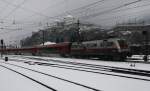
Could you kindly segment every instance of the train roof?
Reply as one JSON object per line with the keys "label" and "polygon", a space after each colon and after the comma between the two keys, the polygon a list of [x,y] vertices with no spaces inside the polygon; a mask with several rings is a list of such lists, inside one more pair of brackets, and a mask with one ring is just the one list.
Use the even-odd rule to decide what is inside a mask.
{"label": "train roof", "polygon": [[106,41],[110,40],[108,41],[120,40],[126,40],[122,38],[110,38],[108,39],[96,40],[88,41],[82,42],[84,43],[97,42],[102,41]]}

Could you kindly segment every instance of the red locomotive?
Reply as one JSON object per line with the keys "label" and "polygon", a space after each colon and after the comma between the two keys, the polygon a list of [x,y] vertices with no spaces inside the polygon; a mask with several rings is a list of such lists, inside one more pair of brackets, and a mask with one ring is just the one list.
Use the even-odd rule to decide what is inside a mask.
{"label": "red locomotive", "polygon": [[[74,43],[68,42],[60,43],[48,45],[43,46],[39,46],[24,48],[8,48],[4,50],[3,50],[5,53],[9,53],[22,54],[31,53],[33,55],[52,54],[58,54],[65,57],[79,57],[86,58],[95,57],[104,59],[115,60],[122,60],[126,59],[127,56],[131,56],[131,54],[128,46],[125,40],[121,39],[113,38],[112,39],[100,40],[88,41],[79,43],[77,42],[72,42]],[[1,52],[2,50],[0,50]]]}
{"label": "red locomotive", "polygon": [[104,59],[113,60],[122,60],[126,59],[127,56],[131,56],[131,55],[128,45],[125,40],[121,39],[113,38],[112,39],[100,40],[90,41],[79,43],[72,43],[70,51],[70,55],[80,57],[96,57]]}

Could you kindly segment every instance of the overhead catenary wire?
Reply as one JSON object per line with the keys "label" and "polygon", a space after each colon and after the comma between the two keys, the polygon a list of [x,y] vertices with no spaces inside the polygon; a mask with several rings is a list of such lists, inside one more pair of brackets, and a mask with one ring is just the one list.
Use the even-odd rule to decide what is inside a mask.
{"label": "overhead catenary wire", "polygon": [[49,9],[54,8],[58,5],[60,4],[63,5],[61,4],[66,2],[66,0],[62,0],[62,1],[57,2],[54,4],[49,6],[42,10],[43,11],[45,11]]}
{"label": "overhead catenary wire", "polygon": [[[42,14],[43,13],[39,14],[41,12],[36,12],[25,8],[20,6],[22,5],[29,0],[25,0],[21,3],[17,5],[12,3],[11,1],[11,3],[6,1],[4,1],[2,0],[2,2],[6,3],[7,6],[12,5],[10,6],[17,7],[11,11],[13,12],[11,12],[3,18],[7,18],[8,17],[18,9],[20,9],[20,8],[26,11],[28,11],[35,14],[32,15],[28,17],[30,17],[30,18],[36,14],[37,15],[39,15],[43,17],[50,17]],[[51,7],[53,7],[57,5],[58,4],[63,3],[67,0],[63,0],[60,2],[54,3],[54,5],[51,5],[41,11],[45,11]],[[24,19],[20,19],[22,20],[26,19],[25,17]],[[0,20],[3,21],[1,18]],[[13,20],[8,20],[11,21]],[[53,17],[52,16],[52,18],[53,18]],[[19,21],[20,21],[20,20],[19,19]],[[1,0],[0,0],[0,1],[1,1]]]}
{"label": "overhead catenary wire", "polygon": [[[21,29],[23,33],[25,28],[26,29],[35,29],[33,28],[38,29],[41,27],[45,27],[41,25],[42,26],[35,25],[37,26],[33,26],[27,27],[29,26],[25,27],[15,28],[2,28],[0,29],[6,30],[8,31],[0,32],[0,34],[1,34],[5,35],[9,33],[12,33],[17,31],[21,31]],[[11,30],[11,31],[10,32],[10,30]],[[27,30],[25,30],[25,31],[26,31]]]}
{"label": "overhead catenary wire", "polygon": [[[72,9],[64,12],[55,16],[48,17],[44,17],[46,18],[42,21],[51,19],[54,20],[64,18],[64,15],[72,12],[76,12],[76,11],[88,8],[95,5],[103,2],[104,4],[104,1],[107,1],[105,0],[98,0],[98,1],[90,3],[91,4],[87,4],[78,8]],[[33,15],[29,16],[32,17],[32,16]],[[22,18],[21,20],[23,20]]]}
{"label": "overhead catenary wire", "polygon": [[7,4],[3,7],[5,8],[1,8],[0,13],[1,14],[8,8],[9,4]]}
{"label": "overhead catenary wire", "polygon": [[95,2],[93,2],[91,3],[78,8],[73,9],[65,12],[59,15],[66,14],[66,12],[70,12],[69,13],[73,12],[84,9],[88,8],[95,5],[103,2],[107,0],[99,0]]}
{"label": "overhead catenary wire", "polygon": [[[43,17],[50,17],[42,13],[34,11],[35,10],[28,9],[24,7],[20,6],[20,10],[21,9],[28,12],[34,13]],[[3,2],[12,6],[17,7],[19,6],[17,5],[12,3],[4,0],[0,0],[0,2]]]}
{"label": "overhead catenary wire", "polygon": [[[142,11],[131,12],[126,14],[120,15],[119,16],[117,15],[117,16],[112,16],[107,18],[100,18],[99,20],[106,21],[109,20],[109,21],[113,19],[115,19],[120,17],[121,18],[121,17],[126,17],[125,15],[127,15],[128,16],[130,13],[137,13]],[[135,7],[125,8],[125,9],[121,9],[121,10],[114,11],[113,13],[117,13],[122,11],[127,11],[127,10],[137,9],[137,8],[141,8],[141,7],[147,7],[147,6],[150,6],[150,3],[147,3],[139,6],[135,6]],[[131,16],[133,16],[132,14]],[[144,9],[145,10],[145,9]],[[142,10],[143,11],[143,10]]]}
{"label": "overhead catenary wire", "polygon": [[[81,19],[85,19],[94,18],[98,16],[102,15],[113,12],[119,9],[132,5],[139,2],[143,1],[145,0],[138,0],[130,2],[129,2],[114,8],[112,8],[112,9],[100,12],[98,12],[88,15],[84,16],[80,16],[77,18]],[[65,14],[69,13],[69,11],[67,11],[59,15],[55,16],[52,17],[54,18],[65,15]],[[77,10],[76,8],[77,11],[78,9],[81,10],[80,6]],[[90,5],[96,4],[97,3],[94,3]],[[78,12],[76,13],[80,13],[82,12]],[[85,7],[88,6],[87,4]],[[103,0],[100,1],[102,2]],[[84,8],[83,6],[82,8]],[[74,10],[74,12],[75,12],[75,11]],[[70,14],[71,14],[72,13],[70,13]],[[46,19],[47,19],[47,18],[46,17]]]}
{"label": "overhead catenary wire", "polygon": [[[101,2],[106,1],[104,0],[101,0],[97,1],[93,3],[87,5],[74,9],[70,11],[66,11],[69,12],[82,9],[88,7],[89,7],[98,3]],[[143,0],[136,0],[138,1],[131,2],[127,4],[126,4],[122,6],[126,6],[130,4],[136,3],[141,1]],[[57,18],[57,17],[62,15],[63,14],[52,17],[49,17],[50,18]],[[65,13],[66,12],[62,13],[65,14]],[[86,17],[88,16],[83,16]],[[21,6],[20,8],[22,8]],[[117,8],[119,8],[118,6]],[[48,16],[46,17],[48,18]],[[8,2],[7,1],[7,3],[8,3]],[[10,3],[9,2],[9,4],[10,4]],[[11,3],[11,5],[12,5],[12,4]],[[13,3],[13,5],[14,5],[14,4]],[[120,7],[121,7],[121,6],[120,5]],[[24,8],[23,7],[23,9],[24,9]],[[106,12],[106,11],[105,10],[105,12]],[[36,12],[36,14],[37,14],[37,13]],[[41,15],[41,14],[40,13],[40,15]],[[92,15],[93,15],[93,14],[92,13]],[[94,15],[95,15],[95,14],[94,13]],[[43,15],[42,14],[42,16],[43,16]]]}
{"label": "overhead catenary wire", "polygon": [[[121,7],[118,9],[125,7],[129,5],[134,4],[138,2],[142,1],[144,0],[137,0],[135,1],[124,4],[123,3],[123,7],[122,5],[118,7]],[[120,11],[116,8],[116,9],[112,11],[114,12],[118,11],[116,10]],[[110,13],[109,11],[108,13]],[[102,1],[103,0],[101,0],[101,1]],[[94,4],[94,3],[93,2],[93,4]],[[87,5],[86,4],[86,6],[87,6]],[[106,14],[106,13],[105,12],[105,14]]]}
{"label": "overhead catenary wire", "polygon": [[[126,7],[133,4],[143,1],[145,0],[137,0],[135,1],[134,1],[127,3],[124,4],[109,10],[104,11],[100,12],[99,12],[85,16],[78,17],[81,19],[84,18],[90,18],[101,15],[107,13],[114,11],[121,8]],[[59,18],[57,17],[62,16],[68,13],[72,14],[71,13],[71,12],[75,12],[77,10],[81,10],[92,6],[101,2],[105,1],[107,0],[101,0],[97,1],[93,3],[86,5],[85,6],[74,9],[67,11],[55,16],[51,17],[52,18]],[[82,12],[78,12],[76,13],[80,13]],[[46,19],[48,19],[47,17]]]}
{"label": "overhead catenary wire", "polygon": [[103,2],[107,0],[98,0],[98,1],[90,3],[90,4],[85,5],[78,8],[72,9],[64,12],[58,15],[50,17],[51,18],[45,18],[48,19],[52,18],[59,19],[59,17],[61,17],[66,14],[73,12],[75,12],[79,10],[85,9],[95,5]]}
{"label": "overhead catenary wire", "polygon": [[[141,7],[149,6],[150,4],[145,4],[140,6],[131,7],[131,8],[123,9],[123,10],[134,9],[134,8],[140,8]],[[116,19],[115,17],[110,17],[110,18],[103,18],[98,20],[111,20],[111,18]],[[8,32],[4,32],[3,34],[8,33],[10,32],[10,33],[15,31],[8,31]],[[37,27],[37,26],[27,27],[27,28],[33,28],[33,27]],[[115,12],[120,12],[121,10],[115,11]],[[121,17],[123,17],[122,14]],[[12,30],[15,30],[15,29],[12,29]],[[132,12],[131,12],[132,13]],[[25,28],[25,27],[24,28]],[[10,29],[11,30],[11,29]],[[17,30],[16,30],[17,31]]]}
{"label": "overhead catenary wire", "polygon": [[60,16],[61,16],[67,12],[76,12],[74,11],[79,10],[87,8],[100,3],[101,2],[107,1],[105,0],[99,0],[95,2],[93,2],[91,3],[81,7],[70,10],[65,12],[61,14],[56,16],[50,17],[48,18],[56,18]]}
{"label": "overhead catenary wire", "polygon": [[[127,8],[123,9],[116,10],[113,12],[107,12],[110,13],[114,13],[115,12],[116,13],[121,11],[125,11],[131,9],[138,8],[142,7],[149,6],[150,4],[145,4],[143,5],[132,7]],[[130,5],[136,3],[134,2],[130,2],[132,3],[124,4],[124,6]],[[104,20],[106,19],[101,19]],[[136,0],[136,2],[137,2],[137,1]]]}
{"label": "overhead catenary wire", "polygon": [[[121,11],[125,11],[130,9],[133,9],[133,8],[140,8],[141,7],[149,6],[149,4],[147,5],[146,3],[145,5],[137,6],[136,7],[131,7],[131,8],[129,7],[129,8],[126,8],[122,10],[121,8],[131,5],[131,4],[137,3],[137,2],[143,1],[143,0],[138,0],[136,1],[124,4],[122,7],[119,6],[120,8],[115,8],[116,10],[113,11],[113,12],[106,12],[102,14],[101,15],[108,14],[108,13],[114,13],[114,12],[116,13]],[[101,19],[101,20],[105,20],[105,19]],[[65,14],[65,12],[62,15]],[[57,16],[54,16],[54,17],[57,17]],[[88,5],[86,5],[87,7]],[[117,10],[117,9],[119,9]],[[68,11],[68,12],[70,12]],[[100,16],[100,15],[99,16]],[[84,17],[84,16],[83,16]],[[94,17],[93,17],[94,18]],[[81,18],[82,19],[82,18]],[[107,19],[106,20],[107,20]]]}
{"label": "overhead catenary wire", "polygon": [[95,13],[88,15],[79,17],[82,18],[87,18],[85,19],[95,17],[108,13],[109,13],[113,11],[117,10],[121,8],[126,7],[130,5],[132,5],[139,2],[144,1],[142,0],[138,0],[130,2],[124,4],[111,9],[100,12]]}
{"label": "overhead catenary wire", "polygon": [[[19,8],[20,8],[26,11],[31,12],[38,15],[49,18],[49,19],[52,18],[57,18],[57,17],[62,15],[62,14],[52,17],[50,17],[39,12],[33,11],[29,9],[22,7],[21,8],[21,4],[22,4],[26,1],[28,0],[25,0],[19,5],[14,4],[4,0],[0,0],[2,2],[7,3],[5,4],[10,5],[16,7],[14,10],[15,11],[16,10]],[[92,6],[101,2],[106,1],[104,0],[100,0],[98,1],[97,1],[93,3],[88,4],[84,6],[70,10],[63,13],[64,15],[66,12],[70,12],[82,9]],[[10,14],[7,14],[9,15],[5,16],[6,19]],[[45,10],[49,8],[48,6]],[[61,1],[63,2],[66,0]],[[11,12],[12,14],[13,12],[13,11]]]}
{"label": "overhead catenary wire", "polygon": [[[51,5],[40,11],[43,12],[49,9],[49,8],[53,8],[59,4],[63,5],[62,4],[63,2],[64,4],[66,0],[61,0],[63,1],[58,2],[53,5]],[[36,14],[35,13],[31,15],[20,20],[18,21],[21,21],[32,17]]]}
{"label": "overhead catenary wire", "polygon": [[16,5],[16,7],[10,12],[5,16],[4,16],[2,20],[6,19],[7,18],[11,15],[12,15],[12,12],[13,14],[16,10],[20,9],[21,6],[29,0],[23,0],[20,4]]}

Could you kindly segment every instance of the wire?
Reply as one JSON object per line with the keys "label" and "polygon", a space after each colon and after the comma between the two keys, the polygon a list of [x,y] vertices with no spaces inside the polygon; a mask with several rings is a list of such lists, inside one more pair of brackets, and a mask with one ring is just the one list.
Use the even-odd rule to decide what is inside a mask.
{"label": "wire", "polygon": [[[48,18],[49,16],[42,14],[42,13],[31,10],[20,6],[21,9],[29,12],[37,14],[41,16],[46,17]],[[0,0],[0,1],[8,4],[15,7],[18,7],[18,5],[14,4],[4,0]]]}
{"label": "wire", "polygon": [[[50,8],[54,8],[54,7],[58,5],[56,4],[61,4],[65,2],[67,0],[63,0],[60,2],[56,3],[53,5],[51,5],[46,8],[40,11],[43,12]],[[26,20],[25,19],[33,17],[35,14],[33,14],[29,16],[18,21]]]}
{"label": "wire", "polygon": [[69,11],[66,12],[73,12],[78,10],[85,9],[89,7],[93,6],[100,3],[104,1],[107,1],[105,0],[101,0],[94,2],[84,6],[74,9],[73,9]]}
{"label": "wire", "polygon": [[104,11],[92,14],[84,16],[79,17],[82,18],[87,18],[85,19],[89,18],[88,19],[90,18],[99,16],[104,14],[109,13],[113,11],[117,10],[121,8],[126,7],[133,4],[143,1],[144,0],[137,0],[132,2],[126,3],[124,4],[114,8]]}
{"label": "wire", "polygon": [[[25,3],[25,0],[21,4],[17,5],[16,4],[13,4],[6,1],[2,1],[10,5],[13,5],[14,7],[17,7],[11,11],[8,15],[3,18],[7,18],[11,13],[15,12],[19,8],[25,9],[20,6]],[[77,10],[83,9],[94,5],[97,4],[100,2],[104,1],[104,0],[100,0],[95,2],[75,9],[72,9],[73,10],[67,11],[67,12],[71,12]],[[10,31],[8,31],[0,34],[6,34],[6,33],[10,33]],[[15,29],[11,29],[11,30],[14,30],[14,31],[11,31],[11,32],[18,31],[18,29],[16,30]],[[52,18],[56,18],[57,16],[52,17]],[[51,18],[51,17],[48,17]],[[37,27],[37,26],[34,26]],[[36,13],[37,14],[37,13]],[[41,15],[41,14],[40,14]],[[42,15],[43,16],[43,15]],[[60,15],[59,15],[60,16]],[[6,29],[6,28],[5,28]],[[8,30],[8,29],[7,29]],[[10,29],[9,29],[10,30]]]}
{"label": "wire", "polygon": [[[61,16],[67,13],[66,12],[75,12],[76,10],[81,10],[81,9],[84,9],[90,7],[106,0],[100,0],[81,7],[64,12],[61,14],[56,16],[50,17],[49,16],[46,16],[47,18],[46,19],[60,19],[60,18],[56,18],[58,17]],[[5,3],[15,6],[17,9],[18,5],[14,5],[14,4],[5,1]],[[19,8],[25,9],[22,7],[21,6]],[[61,1],[64,2],[65,0]],[[34,12],[35,14],[37,14],[37,12],[36,13]],[[40,16],[41,16],[41,13],[40,13]],[[30,16],[31,17],[34,15]],[[48,8],[45,8],[48,9]],[[60,2],[61,3],[61,2]],[[25,8],[26,9],[26,8]],[[13,11],[12,11],[13,12]],[[9,15],[10,15],[10,14]],[[39,15],[39,14],[38,14]],[[43,16],[43,15],[42,15]],[[44,16],[45,16],[45,15]],[[23,19],[22,20],[23,20]]]}
{"label": "wire", "polygon": [[11,13],[13,13],[18,9],[26,2],[29,0],[23,0],[23,2],[19,3],[21,4],[16,5],[16,7],[9,13],[5,16],[4,17],[2,20],[6,19],[7,18],[11,15],[13,14]]}
{"label": "wire", "polygon": [[58,2],[53,5],[51,5],[41,11],[45,11],[50,8],[53,8],[60,4],[63,5],[61,4],[66,2],[66,0],[61,0],[63,1]]}
{"label": "wire", "polygon": [[5,7],[0,10],[0,14],[2,14],[9,5],[10,4],[7,4],[4,6]]}
{"label": "wire", "polygon": [[85,5],[81,7],[70,10],[64,12],[58,15],[50,17],[47,17],[42,21],[50,19],[56,20],[54,19],[62,19],[59,17],[61,17],[66,14],[69,13],[74,12],[78,10],[85,9],[89,7],[93,6],[100,3],[100,2],[107,1],[105,0],[98,0],[98,1],[90,3],[90,4]]}
{"label": "wire", "polygon": [[[3,29],[12,30],[14,31],[10,31],[0,32],[0,34],[4,34],[2,35],[10,33],[17,31],[24,30],[26,28],[24,27],[20,27],[22,28],[13,28],[15,29],[11,28],[0,28]],[[36,26],[26,27],[28,28],[36,28],[40,26],[38,25]],[[45,26],[41,26],[39,27],[43,27]]]}
{"label": "wire", "polygon": [[12,30],[14,31],[10,31],[2,32],[0,34],[2,35],[6,34],[17,31],[19,30]]}
{"label": "wire", "polygon": [[[143,7],[150,6],[150,3],[145,3],[147,4],[142,5],[129,8],[118,10],[112,13],[117,13],[121,11],[125,11],[129,10]],[[103,21],[106,20],[111,20],[112,18],[115,19],[117,17],[115,16],[116,17],[104,18],[98,19]],[[123,14],[125,15],[116,16],[119,17],[126,17],[124,16],[129,14]],[[133,13],[133,12],[129,12],[132,13]],[[138,10],[137,12],[139,12]],[[135,13],[136,12],[134,12],[134,13]]]}
{"label": "wire", "polygon": [[[135,1],[121,5],[118,7],[112,9],[110,9],[114,11],[115,10],[121,11],[122,10],[117,10],[119,9],[127,6],[141,1],[143,0],[138,0],[136,1]],[[135,8],[140,7],[142,6],[136,6],[138,7],[133,7]],[[132,8],[129,8],[125,10],[131,9]],[[32,27],[36,27],[38,26],[34,26]],[[101,19],[104,20],[106,19]],[[116,11],[114,12],[118,12]],[[110,13],[109,11],[108,13]],[[31,26],[30,28],[32,28]],[[86,6],[87,6],[87,5],[86,4]],[[144,5],[143,4],[143,6],[144,6]],[[80,6],[80,8],[81,8],[81,7]],[[28,26],[28,28],[29,28],[29,27]]]}

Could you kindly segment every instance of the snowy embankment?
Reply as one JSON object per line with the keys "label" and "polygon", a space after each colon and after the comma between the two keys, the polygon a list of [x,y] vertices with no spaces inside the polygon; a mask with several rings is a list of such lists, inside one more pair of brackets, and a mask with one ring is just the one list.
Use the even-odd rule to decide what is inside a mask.
{"label": "snowy embankment", "polygon": [[[113,76],[109,75],[92,73],[75,70],[59,68],[49,66],[33,65],[35,64],[30,65],[20,61],[21,62],[16,62],[17,60],[31,61],[40,61],[38,60],[26,58],[27,56],[11,56],[10,58],[16,59],[16,61],[8,61],[8,63],[14,64],[28,68],[36,70],[52,75],[62,78],[88,86],[94,88],[104,91],[149,91],[150,82],[141,80],[128,78]],[[135,67],[131,67],[130,64],[131,63],[120,62],[122,63],[116,62],[111,62],[92,60],[75,59],[65,58],[58,58],[40,57],[28,56],[29,57],[34,58],[38,58],[52,60],[57,60],[71,62],[78,62],[91,64],[104,65],[117,66],[122,67],[133,68],[142,69],[142,66],[146,68],[143,69],[147,69],[150,65],[148,64],[142,64],[139,66],[140,64],[135,64]],[[40,80],[41,82],[43,78],[43,81],[44,83],[49,84],[53,87],[58,88],[54,86],[56,85],[57,86],[61,85],[61,91],[77,91],[76,89],[71,89],[72,87],[69,88],[65,86],[60,82],[56,79],[46,77],[46,79],[45,80],[45,76],[41,76],[41,75],[26,71],[17,67],[12,67],[16,70],[20,71],[24,73]],[[84,91],[83,88],[82,89],[78,89],[78,91],[83,91]],[[10,67],[8,64],[5,64],[1,63],[4,65]],[[89,91],[86,89],[85,89],[85,91]],[[49,79],[51,80],[46,80]],[[66,84],[68,84],[67,82]],[[146,65],[148,66],[145,66]]]}
{"label": "snowy embankment", "polygon": [[[141,61],[145,61],[143,59],[144,55],[133,55],[131,58],[131,59]],[[149,61],[150,60],[150,56],[148,56]]]}
{"label": "snowy embankment", "polygon": [[26,79],[26,78],[11,71],[5,68],[1,67],[0,68],[0,91],[50,91],[50,90],[44,87],[43,87],[36,83],[28,79]]}
{"label": "snowy embankment", "polygon": [[[146,64],[148,63],[137,63],[133,61],[139,61],[139,62],[143,61],[142,58],[144,56],[140,55],[135,55],[130,59],[128,59],[128,62],[124,62],[110,61],[97,60],[83,59],[68,58],[64,58],[52,57],[45,57],[31,56],[26,56],[24,57],[34,58],[38,58],[46,60],[57,60],[64,61],[67,62],[65,61],[70,62],[76,62],[89,64],[100,65],[110,66],[119,67],[133,69],[148,70],[150,71],[150,63]],[[134,58],[135,59],[136,57],[137,60],[131,60]],[[17,56],[12,56],[15,57],[19,57]]]}

